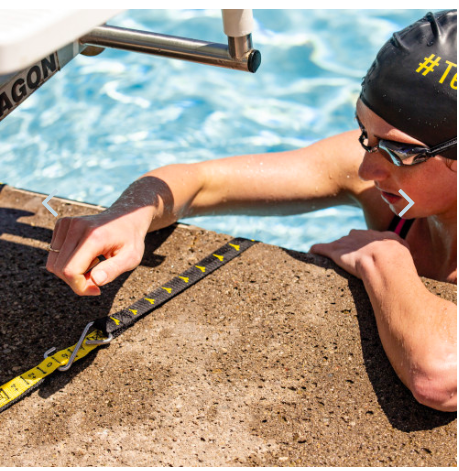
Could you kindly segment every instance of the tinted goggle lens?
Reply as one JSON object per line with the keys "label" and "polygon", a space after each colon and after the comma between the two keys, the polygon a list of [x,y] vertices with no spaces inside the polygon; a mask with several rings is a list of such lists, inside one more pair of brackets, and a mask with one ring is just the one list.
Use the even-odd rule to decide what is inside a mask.
{"label": "tinted goggle lens", "polygon": [[406,145],[392,141],[380,140],[377,147],[386,158],[389,157],[392,162],[397,166],[408,165],[414,165],[426,161],[427,159],[426,153],[427,149],[423,147]]}
{"label": "tinted goggle lens", "polygon": [[365,129],[358,118],[356,118],[362,133],[359,140],[363,148],[369,153],[378,151],[388,160],[397,166],[413,165],[427,161],[426,153],[428,149],[424,147],[410,145],[388,140],[380,140],[377,146],[370,147],[367,133]]}

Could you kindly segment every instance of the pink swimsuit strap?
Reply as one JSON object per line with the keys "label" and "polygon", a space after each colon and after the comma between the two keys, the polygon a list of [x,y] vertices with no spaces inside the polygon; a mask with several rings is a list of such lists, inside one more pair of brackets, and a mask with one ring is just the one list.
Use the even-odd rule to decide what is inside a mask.
{"label": "pink swimsuit strap", "polygon": [[403,219],[397,216],[394,216],[392,220],[388,229],[389,231],[393,231],[394,232],[402,238],[405,238],[409,230],[415,219]]}

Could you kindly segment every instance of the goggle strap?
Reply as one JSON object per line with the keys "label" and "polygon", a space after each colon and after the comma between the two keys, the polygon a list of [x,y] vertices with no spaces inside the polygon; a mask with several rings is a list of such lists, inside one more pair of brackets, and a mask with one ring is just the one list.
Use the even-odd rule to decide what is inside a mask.
{"label": "goggle strap", "polygon": [[[456,145],[457,145],[457,137],[454,138],[432,147],[429,150],[426,154],[428,156],[434,156],[442,153],[442,152],[447,150]],[[457,160],[457,156],[454,158],[448,158],[452,160]]]}

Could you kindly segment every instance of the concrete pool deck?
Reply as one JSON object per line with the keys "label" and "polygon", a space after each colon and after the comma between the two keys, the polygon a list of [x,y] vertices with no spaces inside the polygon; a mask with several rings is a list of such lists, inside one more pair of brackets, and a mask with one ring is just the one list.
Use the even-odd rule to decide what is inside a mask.
{"label": "concrete pool deck", "polygon": [[[393,372],[380,343],[371,307],[362,283],[324,258],[259,243],[134,325],[106,347],[75,364],[67,373],[54,372],[36,391],[0,414],[0,465],[5,466],[337,466],[456,466],[456,414],[438,412],[419,405]],[[175,226],[147,235],[145,256],[141,265],[104,288],[100,298],[81,298],[45,269],[47,250],[56,219],[41,203],[47,196],[0,185],[0,385],[39,363],[48,348],[73,346],[87,322],[123,309],[229,241],[232,237],[189,226]],[[60,217],[94,214],[103,208],[55,198],[50,203]],[[423,279],[429,291],[456,303],[456,286]]]}

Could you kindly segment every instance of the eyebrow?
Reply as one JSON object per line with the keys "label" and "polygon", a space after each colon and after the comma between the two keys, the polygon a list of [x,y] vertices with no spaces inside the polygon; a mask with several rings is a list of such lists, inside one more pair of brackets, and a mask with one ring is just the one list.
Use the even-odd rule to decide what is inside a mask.
{"label": "eyebrow", "polygon": [[[379,141],[384,140],[394,142],[396,142],[400,144],[407,144],[407,143],[400,141],[394,141],[389,139],[383,138],[375,134],[374,133],[374,137]],[[357,111],[355,114],[355,118],[357,119],[360,128],[367,133],[367,137],[368,135],[368,133],[365,127],[358,116]]]}
{"label": "eyebrow", "polygon": [[[393,142],[400,144],[409,145],[413,145],[413,146],[417,145],[421,145],[416,143],[410,142],[406,142],[406,140],[396,140],[384,138],[374,134],[374,137],[379,141],[383,140]],[[359,117],[356,110],[355,115],[355,117],[360,124],[359,125],[367,134],[368,137],[368,132]]]}

